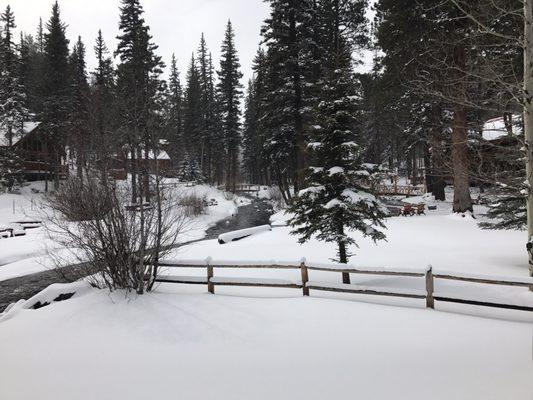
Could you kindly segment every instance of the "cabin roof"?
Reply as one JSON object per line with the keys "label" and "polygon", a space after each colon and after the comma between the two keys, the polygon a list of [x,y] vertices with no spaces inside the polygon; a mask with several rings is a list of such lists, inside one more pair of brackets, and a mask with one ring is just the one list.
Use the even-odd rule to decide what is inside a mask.
{"label": "cabin roof", "polygon": [[[22,139],[37,128],[40,124],[40,122],[27,121],[23,123],[22,134],[16,133],[13,138],[13,145],[15,145]],[[9,146],[9,142],[7,136],[6,138],[7,130],[5,127],[0,127],[0,147],[5,147]]]}

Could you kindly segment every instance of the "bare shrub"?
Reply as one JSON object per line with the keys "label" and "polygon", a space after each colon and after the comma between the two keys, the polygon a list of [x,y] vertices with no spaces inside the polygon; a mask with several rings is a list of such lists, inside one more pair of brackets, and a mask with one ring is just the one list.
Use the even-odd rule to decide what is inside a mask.
{"label": "bare shrub", "polygon": [[[120,289],[141,294],[152,288],[157,272],[159,260],[171,251],[177,240],[177,235],[185,229],[187,220],[183,213],[176,206],[171,192],[163,193],[158,181],[152,203],[132,206],[127,204],[132,195],[126,187],[104,186],[95,179],[79,181],[75,178],[66,184],[53,196],[49,198],[48,204],[52,212],[47,225],[48,231],[54,240],[70,251],[67,257],[55,257],[56,268],[79,263],[86,263],[86,268],[80,269],[79,278],[86,277],[94,287],[107,288],[112,291]],[[82,190],[83,196],[73,192]]]}
{"label": "bare shrub", "polygon": [[179,199],[179,205],[183,207],[184,212],[187,217],[192,217],[201,215],[206,213],[207,205],[207,198],[205,195],[199,196],[195,193],[190,193],[183,196]]}
{"label": "bare shrub", "polygon": [[268,190],[268,194],[269,198],[274,205],[276,209],[281,209],[285,207],[285,202],[282,194],[280,189],[277,187],[269,187]]}
{"label": "bare shrub", "polygon": [[77,179],[70,179],[62,184],[50,200],[54,210],[62,215],[68,222],[85,221],[96,219],[100,219],[109,211],[112,206],[112,200],[108,194],[108,189],[101,185],[92,184],[93,182],[86,184],[81,180]]}
{"label": "bare shrub", "polygon": [[224,198],[229,201],[232,201],[236,199],[236,195],[234,193],[227,191],[225,191],[224,194]]}

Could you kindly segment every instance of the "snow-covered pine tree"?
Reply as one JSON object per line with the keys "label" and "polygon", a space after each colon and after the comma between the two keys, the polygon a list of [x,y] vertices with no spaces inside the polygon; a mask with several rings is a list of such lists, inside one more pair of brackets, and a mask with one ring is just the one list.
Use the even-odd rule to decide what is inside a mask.
{"label": "snow-covered pine tree", "polygon": [[183,125],[184,147],[184,151],[191,159],[200,160],[201,154],[202,122],[201,97],[201,90],[199,78],[199,73],[196,60],[193,53],[188,69],[186,79],[186,84],[184,96]]}
{"label": "snow-covered pine tree", "polygon": [[180,182],[191,183],[201,183],[205,182],[205,178],[202,173],[201,169],[195,159],[191,158],[187,155],[180,164],[178,172],[178,179]]}
{"label": "snow-covered pine tree", "polygon": [[44,97],[43,111],[40,117],[42,122],[41,128],[46,135],[46,143],[47,151],[53,156],[48,165],[54,172],[55,187],[59,182],[59,175],[57,170],[61,164],[61,158],[64,151],[65,141],[67,136],[69,103],[69,84],[70,80],[69,73],[69,42],[66,36],[66,25],[61,21],[59,5],[56,1],[52,8],[52,14],[46,26],[47,31],[44,36],[44,69],[45,73],[43,89]]}
{"label": "snow-covered pine tree", "polygon": [[[504,230],[525,229],[527,225],[527,202],[526,196],[528,192],[526,182],[526,173],[523,148],[524,136],[511,133],[502,138],[505,144],[493,145],[489,141],[486,145],[491,147],[496,158],[490,162],[498,168],[489,179],[494,182],[486,191],[483,196],[488,208],[485,216],[491,220],[479,223],[483,229]],[[516,126],[509,128],[513,133],[521,129]],[[518,124],[522,124],[521,117]]]}
{"label": "snow-covered pine tree", "polygon": [[102,182],[106,183],[108,178],[108,172],[110,156],[121,145],[113,133],[117,127],[116,108],[116,100],[115,73],[109,51],[102,34],[102,30],[99,30],[95,44],[93,48],[96,59],[96,67],[92,74],[93,80],[90,110],[93,141],[92,139],[93,150],[98,161],[101,174],[101,178]]}
{"label": "snow-covered pine tree", "polygon": [[70,56],[71,79],[70,98],[69,104],[70,108],[69,113],[70,142],[75,152],[77,177],[81,179],[83,175],[83,169],[85,168],[88,157],[89,147],[89,98],[90,92],[87,77],[85,57],[85,47],[80,36],[77,41]]}
{"label": "snow-covered pine tree", "polygon": [[[363,183],[364,178],[368,178],[370,166],[365,165],[361,159],[362,152],[359,142],[361,134],[361,122],[356,120],[360,95],[360,89],[353,73],[350,42],[342,35],[340,24],[338,25],[324,57],[324,82],[320,103],[317,108],[317,118],[319,125],[314,126],[311,141],[308,146],[312,152],[312,166],[307,181],[308,187],[300,192],[289,209],[295,215],[291,221],[294,234],[299,236],[300,242],[305,242],[316,236],[319,240],[336,243],[338,248],[338,262],[347,263],[350,256],[349,246],[357,244],[349,232],[355,230],[374,240],[383,240],[385,236],[381,229],[384,225],[385,209],[370,191]],[[349,274],[343,274],[343,283],[350,283]]]}
{"label": "snow-covered pine tree", "polygon": [[[130,171],[132,175],[132,201],[136,202],[140,199],[149,199],[150,194],[147,168],[149,155],[158,141],[150,127],[150,122],[157,118],[157,98],[160,88],[159,76],[162,72],[163,64],[160,57],[156,54],[157,47],[153,42],[150,30],[143,17],[144,11],[139,0],[121,0],[118,46],[115,55],[120,57],[120,63],[117,68],[117,92],[120,106],[119,110],[123,129],[127,132],[127,140],[129,149],[132,155],[132,167]],[[137,174],[143,179],[140,192],[137,185]],[[144,160],[140,163],[136,160],[144,154]]]}
{"label": "snow-covered pine tree", "polygon": [[218,71],[219,81],[217,87],[217,96],[222,119],[222,125],[225,142],[226,158],[226,191],[235,192],[239,163],[238,157],[239,153],[240,137],[240,118],[241,114],[240,105],[241,99],[243,95],[242,88],[240,81],[243,75],[240,69],[240,64],[235,45],[235,36],[231,22],[232,21],[228,21],[224,39],[222,44],[221,51],[220,70]]}
{"label": "snow-covered pine tree", "polygon": [[201,110],[202,114],[201,135],[202,140],[201,165],[204,176],[206,176],[210,182],[212,181],[213,161],[213,154],[217,152],[214,148],[217,133],[215,129],[216,125],[215,116],[215,109],[214,76],[213,66],[211,60],[211,55],[207,47],[204,34],[202,33],[199,47],[197,52],[199,79],[201,94]]}
{"label": "snow-covered pine tree", "polygon": [[13,148],[4,147],[0,147],[0,184],[5,187],[11,192],[16,187],[24,182],[24,176],[23,161]]}
{"label": "snow-covered pine tree", "polygon": [[245,100],[245,108],[243,130],[243,155],[243,168],[246,174],[247,181],[251,183],[260,183],[260,155],[261,149],[258,134],[257,98],[255,92],[255,80],[249,80]]}
{"label": "snow-covered pine tree", "polygon": [[313,0],[269,0],[271,12],[262,29],[262,33],[267,49],[265,63],[265,81],[261,122],[265,138],[265,154],[269,159],[274,179],[278,184],[286,201],[290,200],[294,191],[301,189],[305,184],[304,180],[307,150],[306,145],[309,127],[313,125],[313,113],[317,99],[316,84],[320,74],[320,54],[318,50],[320,30],[317,17],[318,2]]}
{"label": "snow-covered pine tree", "polygon": [[183,148],[183,92],[181,84],[179,71],[177,65],[177,61],[175,56],[173,53],[170,65],[170,70],[166,103],[166,126],[167,132],[166,137],[169,142],[171,157],[175,166],[182,155]]}
{"label": "snow-covered pine tree", "polygon": [[28,111],[26,107],[26,95],[20,74],[22,71],[19,57],[17,53],[17,47],[14,41],[14,29],[16,28],[14,16],[9,4],[6,9],[0,16],[0,20],[3,24],[3,34],[0,39],[0,127],[5,133],[9,146],[13,146],[13,140],[16,135],[21,133],[24,121],[28,115]]}

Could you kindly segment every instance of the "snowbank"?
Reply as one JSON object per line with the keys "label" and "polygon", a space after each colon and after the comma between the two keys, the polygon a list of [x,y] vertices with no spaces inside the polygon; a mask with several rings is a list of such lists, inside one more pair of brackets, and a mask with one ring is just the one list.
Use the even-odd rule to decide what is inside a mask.
{"label": "snowbank", "polygon": [[251,236],[257,234],[271,231],[272,229],[270,225],[264,225],[260,226],[244,229],[234,231],[219,235],[218,240],[219,244],[224,244]]}
{"label": "snowbank", "polygon": [[492,320],[431,311],[316,298],[242,298],[219,295],[173,293],[173,285],[156,293],[135,298],[125,298],[123,292],[110,295],[105,291],[92,290],[84,295],[37,310],[27,310],[0,324],[0,398],[12,400],[32,399],[49,400],[137,399],[268,400],[303,399],[312,400],[358,398],[377,400],[402,399],[530,400],[533,392],[533,364],[531,360],[531,324]]}

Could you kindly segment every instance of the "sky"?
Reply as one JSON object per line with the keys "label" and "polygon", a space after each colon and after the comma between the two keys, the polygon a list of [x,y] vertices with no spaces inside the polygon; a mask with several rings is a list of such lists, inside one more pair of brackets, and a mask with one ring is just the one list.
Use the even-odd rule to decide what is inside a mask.
{"label": "sky", "polygon": [[[268,16],[269,8],[262,0],[141,0],[145,13],[145,19],[151,30],[155,43],[159,46],[158,53],[169,67],[172,52],[176,54],[183,82],[192,52],[198,48],[201,32],[205,34],[207,44],[213,55],[216,69],[218,68],[220,48],[228,18],[232,21],[236,34],[236,43],[244,75],[243,83],[252,76],[251,65],[260,41],[260,30],[263,20]],[[116,50],[118,30],[120,0],[59,0],[62,20],[67,24],[67,35],[72,45],[80,34],[87,48],[87,59],[89,69],[95,65],[95,58],[92,50],[98,29],[102,29],[103,36],[110,50]],[[14,13],[18,31],[35,34],[40,16],[45,23],[50,17],[52,5],[55,0],[0,0],[0,10],[4,10],[9,3]]]}
{"label": "sky", "polygon": [[[216,68],[218,68],[220,49],[228,18],[232,21],[236,34],[236,44],[244,75],[243,84],[253,76],[251,66],[260,42],[260,29],[264,20],[269,15],[269,6],[262,0],[141,0],[145,13],[145,19],[151,30],[155,43],[159,46],[158,53],[169,67],[171,55],[175,53],[178,61],[182,82],[193,51],[197,50],[202,31],[205,35],[208,47],[212,53]],[[102,29],[102,33],[110,51],[115,51],[117,42],[120,0],[59,0],[62,20],[67,24],[67,35],[72,45],[80,34],[87,48],[87,61],[89,70],[96,64],[93,48],[98,29]],[[50,17],[52,5],[55,0],[0,0],[0,10],[4,10],[9,3],[14,13],[18,31],[35,34],[40,16],[46,22]],[[370,64],[366,53],[366,66]]]}

